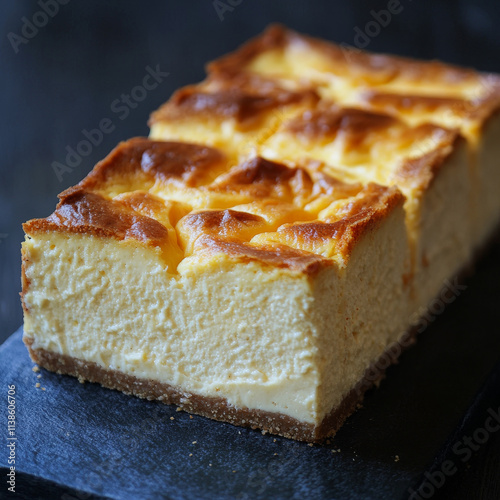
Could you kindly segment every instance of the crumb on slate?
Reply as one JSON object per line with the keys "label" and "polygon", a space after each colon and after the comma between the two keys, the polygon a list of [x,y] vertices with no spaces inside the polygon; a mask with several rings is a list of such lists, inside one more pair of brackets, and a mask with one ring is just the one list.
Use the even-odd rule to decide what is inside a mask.
{"label": "crumb on slate", "polygon": [[38,388],[42,385],[40,383],[36,383],[35,386],[37,388]]}
{"label": "crumb on slate", "polygon": [[170,420],[174,420],[174,417],[172,416],[171,415]]}
{"label": "crumb on slate", "polygon": [[32,371],[35,372],[39,372],[40,369],[39,368],[36,364],[34,367],[33,365]]}
{"label": "crumb on slate", "polygon": [[193,445],[198,443],[197,442],[196,440],[192,442]]}
{"label": "crumb on slate", "polygon": [[399,455],[395,455],[395,460],[393,461],[398,462],[399,462],[400,458]]}

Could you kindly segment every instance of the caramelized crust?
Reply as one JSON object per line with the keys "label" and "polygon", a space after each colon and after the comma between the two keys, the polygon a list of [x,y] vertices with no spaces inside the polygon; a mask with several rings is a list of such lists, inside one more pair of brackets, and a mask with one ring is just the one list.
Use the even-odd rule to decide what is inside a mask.
{"label": "caramelized crust", "polygon": [[311,111],[307,111],[287,124],[286,130],[297,135],[303,135],[310,139],[333,139],[339,134],[343,134],[350,139],[350,148],[355,148],[366,138],[368,134],[373,133],[380,129],[385,129],[397,123],[397,120],[387,115],[375,113],[353,108],[342,108],[334,105],[330,106],[319,107]]}
{"label": "caramelized crust", "polygon": [[88,233],[105,237],[114,237],[121,240],[126,239],[135,239],[159,245],[169,237],[166,228],[154,219],[143,216],[128,208],[124,204],[117,201],[107,199],[96,193],[88,192],[77,188],[62,193],[60,201],[54,213],[46,219],[35,219],[24,224],[24,229],[29,235],[39,231],[63,231],[78,233]]}
{"label": "caramelized crust", "polygon": [[308,172],[301,168],[290,168],[282,164],[267,160],[260,157],[256,157],[237,166],[218,178],[216,183],[210,186],[210,190],[231,193],[244,193],[252,199],[274,198],[291,201],[297,198],[309,198],[313,188],[313,182]]}
{"label": "caramelized crust", "polygon": [[443,163],[458,146],[458,144],[464,141],[463,137],[448,132],[443,130],[441,134],[436,134],[434,140],[440,144],[440,146],[431,150],[423,155],[404,159],[395,170],[392,179],[396,184],[407,189],[423,191],[427,189],[434,179],[438,170]]}
{"label": "caramelized crust", "polygon": [[240,123],[255,118],[261,114],[283,106],[304,101],[313,104],[319,100],[318,95],[313,91],[306,89],[295,91],[285,89],[272,80],[256,76],[242,76],[231,79],[219,76],[210,78],[202,84],[188,86],[177,91],[168,102],[152,115],[151,123],[168,119],[182,120],[198,116],[210,119],[225,118],[232,118]]}
{"label": "caramelized crust", "polygon": [[428,121],[444,126],[458,126],[468,129],[470,119],[478,124],[487,119],[500,104],[500,76],[479,73],[471,69],[458,67],[437,61],[426,62],[389,55],[368,53],[348,46],[339,46],[296,33],[278,25],[272,25],[266,32],[247,43],[238,50],[208,65],[209,77],[228,78],[257,76],[274,80],[282,85],[288,84],[314,90],[323,97],[328,96],[337,101],[409,119],[417,124]]}
{"label": "caramelized crust", "polygon": [[293,271],[313,275],[322,269],[332,265],[332,261],[313,253],[296,249],[291,246],[274,243],[261,244],[243,243],[204,236],[197,241],[200,252],[207,256],[224,254],[240,262],[257,261],[263,264],[271,265],[276,267],[287,268]]}
{"label": "caramelized crust", "polygon": [[134,185],[139,189],[143,187],[151,187],[155,182],[162,183],[176,183],[183,186],[196,187],[208,182],[220,171],[224,170],[226,159],[221,151],[201,145],[175,142],[154,141],[144,138],[134,138],[124,142],[120,143],[105,159],[98,163],[91,173],[82,181],[78,184],[78,188],[103,191],[109,190],[113,191],[116,186],[124,185],[128,187],[127,191],[133,191]]}
{"label": "caramelized crust", "polygon": [[397,188],[386,188],[370,183],[359,194],[340,206],[335,206],[333,210],[325,210],[320,213],[320,220],[302,223],[298,222],[281,225],[275,233],[263,233],[253,240],[261,243],[265,241],[283,244],[329,258],[335,258],[342,264],[351,253],[354,245],[368,229],[373,229],[382,220],[397,207],[403,205],[405,198]]}
{"label": "caramelized crust", "polygon": [[[23,225],[28,236],[43,231],[85,233],[122,240],[134,240],[141,244],[157,247],[175,256],[175,266],[184,258],[196,254],[206,259],[222,255],[237,261],[254,261],[307,273],[314,273],[338,260],[343,262],[348,259],[352,246],[372,224],[376,224],[382,214],[388,215],[404,197],[398,190],[371,184],[365,188],[360,184],[350,184],[323,174],[257,157],[231,168],[223,162],[224,155],[215,149],[196,145],[134,139],[121,144],[78,185],[60,194],[60,201],[54,213],[46,219],[35,219]],[[317,229],[304,232],[305,227],[323,228],[328,223],[320,220],[328,205],[328,220],[335,220],[336,224],[329,237],[335,250],[329,252],[317,251],[327,234]],[[193,209],[189,202],[198,197],[208,201],[209,209]],[[294,227],[301,237],[289,238]],[[187,201],[175,200],[176,196]]]}
{"label": "caramelized crust", "polygon": [[344,265],[363,235],[405,204],[410,241],[417,230],[419,202],[439,172],[441,166],[464,139],[474,149],[481,127],[500,104],[500,78],[434,61],[425,62],[385,55],[376,55],[303,36],[279,26],[273,26],[238,50],[208,65],[205,81],[181,89],[151,117],[153,139],[135,138],[121,144],[78,185],[63,192],[56,210],[50,217],[27,222],[24,227],[28,234],[40,231],[60,231],[86,233],[158,247],[175,254],[175,264],[187,257],[246,259],[307,272],[325,265]]}
{"label": "caramelized crust", "polygon": [[[294,32],[280,25],[276,24],[270,26],[264,33],[251,40],[237,50],[207,65],[208,74],[231,76],[247,71],[254,72],[256,60],[263,55],[276,54],[286,58],[302,54],[309,55],[305,65],[320,69],[324,75],[317,75],[317,78],[339,75],[345,81],[363,82],[371,86],[389,86],[395,83],[425,87],[441,87],[442,93],[446,97],[446,90],[475,89],[477,85],[484,88],[482,93],[489,94],[498,91],[499,79],[498,75],[480,74],[471,69],[456,66],[438,61],[423,61],[391,55],[370,53],[345,45],[341,46]],[[278,68],[271,68],[265,74],[283,77]],[[296,64],[305,63],[301,58]],[[286,61],[293,65],[293,61]]]}
{"label": "caramelized crust", "polygon": [[209,74],[219,74],[231,77],[237,74],[249,63],[256,57],[261,54],[272,49],[282,49],[295,35],[295,33],[278,24],[274,24],[269,27],[260,35],[248,41],[236,51],[207,64],[206,69]]}
{"label": "caramelized crust", "polygon": [[181,244],[186,254],[192,253],[198,239],[205,235],[222,238],[228,242],[248,241],[256,234],[265,230],[267,223],[262,217],[249,213],[227,209],[223,210],[216,210],[195,212],[186,216],[182,219],[177,227],[179,232]]}

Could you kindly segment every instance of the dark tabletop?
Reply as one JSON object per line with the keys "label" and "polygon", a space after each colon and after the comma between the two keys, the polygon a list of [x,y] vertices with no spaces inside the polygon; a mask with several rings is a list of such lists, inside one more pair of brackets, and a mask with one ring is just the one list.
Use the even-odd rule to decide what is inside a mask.
{"label": "dark tabletop", "polygon": [[[497,0],[462,1],[458,0],[386,0],[373,2],[318,0],[199,0],[195,1],[71,0],[3,0],[0,4],[0,110],[0,344],[22,324],[22,314],[18,296],[20,289],[20,243],[23,237],[21,223],[31,218],[49,215],[55,206],[57,193],[78,181],[121,140],[148,133],[147,122],[149,113],[167,99],[178,86],[203,79],[205,62],[231,50],[271,22],[278,21],[298,30],[339,42],[368,49],[424,58],[437,58],[487,71],[500,72],[500,10]],[[500,498],[499,471],[500,436],[497,432],[475,454],[467,469],[453,477],[442,491],[453,489],[450,498]],[[113,125],[72,170],[56,175],[53,162],[64,162],[68,147],[73,148],[106,117]],[[142,82],[149,67],[168,74],[139,101],[118,112],[116,102]],[[498,333],[498,315],[491,314],[481,327]],[[495,309],[499,301],[497,295],[489,298],[488,307]],[[499,269],[490,264],[494,279],[500,277]],[[396,13],[383,17],[390,4]],[[382,20],[377,28],[373,23],[377,16]],[[463,360],[465,370],[468,360]]]}

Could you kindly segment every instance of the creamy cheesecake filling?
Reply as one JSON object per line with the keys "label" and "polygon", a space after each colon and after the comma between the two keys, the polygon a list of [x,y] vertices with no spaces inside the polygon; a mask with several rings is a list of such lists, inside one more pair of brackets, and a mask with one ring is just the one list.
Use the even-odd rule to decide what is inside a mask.
{"label": "creamy cheesecake filling", "polygon": [[27,261],[26,276],[30,283],[24,298],[27,313],[25,317],[25,335],[34,339],[33,347],[94,362],[98,365],[142,378],[157,380],[196,394],[225,398],[232,405],[282,413],[306,422],[316,423],[319,418],[316,391],[318,384],[317,348],[315,342],[318,332],[311,318],[313,299],[310,284],[307,278],[256,264],[232,265],[224,259],[206,266],[183,263],[177,275],[169,274],[163,261],[152,251],[130,242],[121,242],[86,235],[38,234],[23,244]]}

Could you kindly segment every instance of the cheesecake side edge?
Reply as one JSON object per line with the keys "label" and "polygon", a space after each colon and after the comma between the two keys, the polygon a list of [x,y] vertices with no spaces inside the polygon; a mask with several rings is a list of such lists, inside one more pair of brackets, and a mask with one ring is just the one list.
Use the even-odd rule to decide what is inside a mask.
{"label": "cheesecake side edge", "polygon": [[[403,352],[415,344],[418,334],[423,332],[420,321],[417,321],[405,331],[398,341],[387,348],[376,361],[369,366],[360,380],[344,397],[341,402],[326,415],[318,426],[303,422],[287,415],[255,409],[239,408],[229,404],[225,398],[207,397],[190,393],[168,384],[140,378],[115,370],[104,368],[95,363],[56,353],[41,348],[32,349],[34,339],[24,334],[23,341],[27,347],[30,357],[37,365],[50,371],[75,377],[82,383],[86,381],[96,383],[106,388],[115,390],[144,399],[161,401],[166,404],[174,404],[186,412],[229,423],[241,427],[246,427],[304,442],[321,443],[334,436],[344,423],[360,406],[367,391],[380,383],[389,367],[396,363]],[[453,278],[461,283],[474,274],[476,264],[494,244],[500,243],[500,224],[498,224],[485,243],[474,249],[473,256]],[[419,319],[426,316],[426,309]]]}

